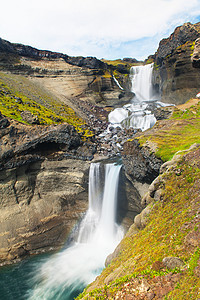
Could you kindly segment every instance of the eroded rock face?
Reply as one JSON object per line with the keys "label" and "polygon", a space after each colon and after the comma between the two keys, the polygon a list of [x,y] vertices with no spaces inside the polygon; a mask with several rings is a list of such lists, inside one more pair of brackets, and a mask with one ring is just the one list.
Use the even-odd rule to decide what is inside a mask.
{"label": "eroded rock face", "polygon": [[[105,71],[109,68],[107,64],[94,57],[71,57],[65,54],[38,49],[20,44],[14,44],[0,38],[0,69],[3,71],[7,70],[17,75],[25,75],[26,79],[30,80],[30,84],[34,84],[36,91],[38,86],[51,93],[54,99],[58,99],[69,106],[74,109],[76,113],[87,121],[87,117],[84,113],[82,106],[77,105],[78,99],[84,105],[87,100],[90,103],[103,106],[107,105],[111,106],[120,105],[120,103],[127,103],[131,98],[130,93],[128,88],[129,84],[129,80],[123,76],[121,81],[124,88],[123,93],[111,75],[112,71],[106,73],[110,75],[105,77]],[[123,74],[123,70],[120,70]]]}
{"label": "eroded rock face", "polygon": [[59,161],[50,161],[46,159],[42,162],[38,162],[27,164],[18,168],[8,169],[0,172],[1,183],[0,184],[0,210],[1,214],[0,227],[0,262],[4,262],[16,259],[25,255],[37,253],[42,251],[60,247],[62,245],[70,231],[82,214],[87,208],[87,187],[89,163],[72,159]]}
{"label": "eroded rock face", "polygon": [[194,68],[196,61],[192,64],[191,57],[193,55],[194,47],[194,43],[196,39],[200,36],[200,23],[193,24],[189,23],[185,23],[185,24],[176,28],[169,38],[161,40],[159,47],[155,55],[155,64],[153,74],[153,81],[154,85],[159,85],[161,94],[161,100],[168,103],[181,104],[186,102],[190,98],[194,97],[199,92],[200,72],[199,68]]}
{"label": "eroded rock face", "polygon": [[[82,214],[87,209],[88,197],[88,182],[89,162],[83,160],[83,155],[91,155],[90,149],[85,146],[88,150],[86,154],[80,151],[82,144],[80,136],[72,126],[66,124],[46,126],[28,125],[21,124],[15,121],[4,118],[1,114],[0,119],[0,154],[0,212],[1,216],[0,225],[0,262],[13,260],[28,254],[36,253],[51,248],[57,248],[61,246],[72,228]],[[77,153],[82,160],[72,159],[77,157]]]}

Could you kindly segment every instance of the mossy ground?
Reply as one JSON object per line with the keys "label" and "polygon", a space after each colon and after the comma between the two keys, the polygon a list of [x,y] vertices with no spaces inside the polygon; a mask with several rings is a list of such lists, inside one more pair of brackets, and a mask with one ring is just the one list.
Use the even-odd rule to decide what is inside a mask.
{"label": "mossy ground", "polygon": [[[84,120],[77,116],[73,109],[62,103],[35,85],[30,83],[25,77],[19,75],[7,74],[0,71],[0,112],[5,116],[11,118],[20,122],[25,122],[20,115],[24,111],[28,111],[39,118],[40,124],[50,125],[51,124],[67,123],[74,126],[78,132],[82,132],[85,124]],[[85,136],[89,136],[92,134],[87,130],[85,130]]]}
{"label": "mossy ground", "polygon": [[131,67],[135,65],[140,64],[139,62],[134,64],[126,61],[120,60],[122,59],[111,60],[107,60],[103,59],[102,61],[105,63],[107,63],[108,67],[110,67],[112,69],[115,76],[118,77],[121,73],[116,70],[116,69],[118,66],[119,65],[123,65],[127,70],[127,74],[123,74],[125,77],[125,75],[129,76],[130,70]]}
{"label": "mossy ground", "polygon": [[153,133],[150,131],[140,135],[138,138],[140,145],[144,145],[148,141],[149,141],[155,144],[157,148],[155,155],[160,158],[164,161],[170,160],[177,151],[182,150],[188,149],[192,144],[196,143],[200,143],[200,101],[199,103],[184,110],[180,110],[176,109],[175,110],[172,116],[169,120],[165,122],[164,127],[162,122],[155,125]]}

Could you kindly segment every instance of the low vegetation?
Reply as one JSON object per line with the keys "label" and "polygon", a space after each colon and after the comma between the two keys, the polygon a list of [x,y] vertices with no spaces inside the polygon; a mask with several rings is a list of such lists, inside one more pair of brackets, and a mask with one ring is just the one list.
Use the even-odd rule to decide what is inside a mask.
{"label": "low vegetation", "polygon": [[74,126],[78,132],[85,132],[85,136],[90,136],[91,134],[89,131],[84,129],[86,123],[82,119],[77,116],[73,109],[55,99],[43,91],[42,93],[38,87],[38,90],[35,86],[28,83],[26,78],[22,76],[8,75],[0,72],[0,112],[5,116],[20,122],[25,123],[27,122],[22,118],[22,112],[27,111],[38,117],[39,123],[42,125],[46,125],[64,123],[64,122]]}
{"label": "low vegetation", "polygon": [[153,131],[150,130],[145,133],[140,135],[138,138],[140,145],[144,145],[145,143],[150,142],[156,145],[156,150],[155,154],[159,157],[164,161],[170,160],[177,151],[182,150],[188,149],[192,144],[196,143],[200,143],[200,101],[199,103],[184,110],[176,109],[173,114],[169,121],[158,122],[155,126]]}

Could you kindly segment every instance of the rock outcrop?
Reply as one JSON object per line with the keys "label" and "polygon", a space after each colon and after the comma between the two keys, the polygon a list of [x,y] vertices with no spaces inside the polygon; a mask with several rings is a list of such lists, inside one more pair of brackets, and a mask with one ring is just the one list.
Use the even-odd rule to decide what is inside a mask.
{"label": "rock outcrop", "polygon": [[134,141],[127,141],[124,145],[123,151],[122,154],[123,163],[125,167],[126,173],[130,176],[133,181],[138,181],[138,182],[150,184],[158,175],[159,174],[159,170],[162,164],[163,163],[161,159],[157,158],[156,157],[149,147],[140,147],[138,141],[136,140],[132,140]]}
{"label": "rock outcrop", "polygon": [[196,39],[194,47],[194,50],[191,58],[192,60],[192,64],[194,68],[200,68],[200,38]]}
{"label": "rock outcrop", "polygon": [[46,160],[38,162],[27,163],[23,166],[16,168],[11,168],[0,172],[1,183],[0,184],[0,209],[1,213],[0,228],[0,262],[3,263],[17,259],[30,254],[34,254],[61,247],[78,219],[87,208],[87,186],[89,163],[71,159],[59,161],[51,160]]}
{"label": "rock outcrop", "polygon": [[155,86],[159,85],[161,94],[161,101],[169,103],[180,104],[185,102],[190,98],[194,97],[199,92],[200,70],[193,67],[199,63],[197,63],[198,59],[194,58],[197,54],[193,56],[195,40],[200,37],[200,23],[193,24],[189,23],[185,23],[185,24],[176,28],[169,38],[161,40],[157,51],[155,54],[155,60],[153,80]]}
{"label": "rock outcrop", "polygon": [[0,38],[0,52],[9,53],[21,56],[34,58],[35,59],[47,58],[52,59],[58,59],[63,58],[67,63],[81,67],[85,67],[91,69],[105,69],[107,68],[106,64],[99,60],[95,57],[71,57],[65,54],[61,53],[44,50],[40,50],[32,47],[21,44],[19,44],[11,43],[7,41]]}

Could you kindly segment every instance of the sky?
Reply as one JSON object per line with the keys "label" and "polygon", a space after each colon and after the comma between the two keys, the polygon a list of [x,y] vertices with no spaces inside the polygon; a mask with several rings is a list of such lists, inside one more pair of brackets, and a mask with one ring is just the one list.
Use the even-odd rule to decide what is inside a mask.
{"label": "sky", "polygon": [[107,0],[16,0],[7,0],[1,2],[0,33],[0,37],[11,42],[20,43],[41,49],[61,52],[73,56],[94,56],[98,58],[113,59],[128,57],[132,57],[141,60],[147,58],[149,54],[154,54],[158,47],[160,39],[168,37],[173,32],[176,27],[181,25],[186,22],[196,23],[200,21],[200,0]]}

